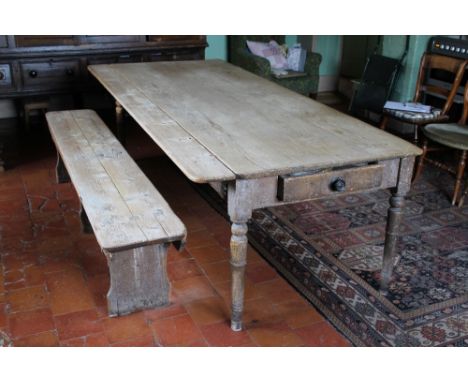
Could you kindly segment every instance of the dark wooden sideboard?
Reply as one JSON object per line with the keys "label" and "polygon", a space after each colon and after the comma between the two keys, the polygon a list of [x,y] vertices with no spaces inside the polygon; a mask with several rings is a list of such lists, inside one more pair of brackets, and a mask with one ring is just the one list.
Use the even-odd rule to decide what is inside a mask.
{"label": "dark wooden sideboard", "polygon": [[127,62],[204,59],[204,50],[207,45],[206,36],[172,35],[88,35],[84,36],[62,35],[0,35],[0,98],[6,98],[63,93],[75,93],[87,90],[96,84],[87,71],[87,65]]}
{"label": "dark wooden sideboard", "polygon": [[[73,95],[75,106],[80,108],[83,92],[105,92],[97,82],[88,72],[87,66],[94,64],[204,59],[207,43],[205,35],[0,35],[0,99],[14,99],[18,113],[27,117],[26,104],[33,105],[36,98],[64,94]],[[0,173],[5,168],[3,164],[5,140],[4,135],[0,133]]]}

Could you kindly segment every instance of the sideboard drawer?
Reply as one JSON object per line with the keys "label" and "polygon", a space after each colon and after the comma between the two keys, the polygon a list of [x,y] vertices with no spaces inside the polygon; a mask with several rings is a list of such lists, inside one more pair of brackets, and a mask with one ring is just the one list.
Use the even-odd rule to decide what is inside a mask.
{"label": "sideboard drawer", "polygon": [[11,67],[9,64],[0,63],[0,89],[3,90],[13,87],[13,83]]}
{"label": "sideboard drawer", "polygon": [[24,62],[20,63],[22,80],[24,89],[34,89],[39,87],[46,89],[58,89],[68,87],[79,80],[80,76],[80,60],[51,60],[44,62]]}
{"label": "sideboard drawer", "polygon": [[350,193],[381,188],[383,183],[384,165],[379,164],[378,164],[314,173],[302,173],[278,177],[278,183],[277,194],[278,200],[285,202],[292,202],[298,200],[304,200],[311,199],[343,193]]}

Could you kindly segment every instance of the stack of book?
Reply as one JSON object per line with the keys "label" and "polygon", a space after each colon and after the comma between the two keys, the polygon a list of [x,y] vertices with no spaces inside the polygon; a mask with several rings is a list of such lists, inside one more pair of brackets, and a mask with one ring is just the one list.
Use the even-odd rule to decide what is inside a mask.
{"label": "stack of book", "polygon": [[387,101],[384,106],[384,109],[388,109],[406,111],[410,112],[425,113],[431,113],[432,109],[432,107],[431,106],[418,103],[410,102],[403,102]]}

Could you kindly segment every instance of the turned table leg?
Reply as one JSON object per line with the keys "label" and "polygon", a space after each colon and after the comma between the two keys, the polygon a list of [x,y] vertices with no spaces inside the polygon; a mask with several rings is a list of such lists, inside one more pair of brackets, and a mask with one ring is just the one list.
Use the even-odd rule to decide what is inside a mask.
{"label": "turned table leg", "polygon": [[231,313],[231,328],[234,332],[242,330],[242,318],[244,298],[244,279],[246,263],[248,242],[247,235],[248,230],[247,223],[251,216],[252,210],[251,206],[252,202],[250,196],[251,184],[245,180],[239,180],[228,186],[228,212],[232,223],[231,230],[232,234],[230,243],[231,257],[230,261],[232,274],[231,287],[232,298]]}
{"label": "turned table leg", "polygon": [[117,137],[122,144],[123,145],[125,145],[125,136],[124,115],[124,110],[120,103],[116,101],[115,104],[116,121],[117,133]]}
{"label": "turned table leg", "polygon": [[390,280],[395,263],[395,254],[399,233],[399,229],[403,214],[403,209],[405,201],[405,196],[409,190],[411,185],[411,180],[414,162],[414,157],[401,158],[397,185],[392,191],[392,196],[390,199],[390,207],[388,212],[383,260],[383,264],[381,274],[380,289],[381,293],[386,293],[388,289],[388,285]]}
{"label": "turned table leg", "polygon": [[57,152],[56,173],[56,177],[57,183],[66,183],[70,182],[70,178],[66,168],[61,157],[59,153]]}

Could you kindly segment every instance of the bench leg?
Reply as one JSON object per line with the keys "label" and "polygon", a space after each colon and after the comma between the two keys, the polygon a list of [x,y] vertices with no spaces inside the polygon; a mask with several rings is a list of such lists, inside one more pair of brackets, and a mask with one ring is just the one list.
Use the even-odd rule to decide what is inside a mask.
{"label": "bench leg", "polygon": [[89,234],[93,233],[93,230],[90,222],[85,210],[81,204],[80,209],[80,217],[82,229],[82,232],[85,233]]}
{"label": "bench leg", "polygon": [[68,173],[59,153],[57,152],[56,174],[57,182],[58,183],[66,183],[70,182],[70,178]]}
{"label": "bench leg", "polygon": [[107,295],[109,316],[116,316],[124,315],[139,310],[163,306],[169,304],[169,293],[170,285],[167,277],[166,266],[167,251],[169,244],[165,243],[115,252],[111,253],[104,251],[108,262],[110,273],[110,288]]}

